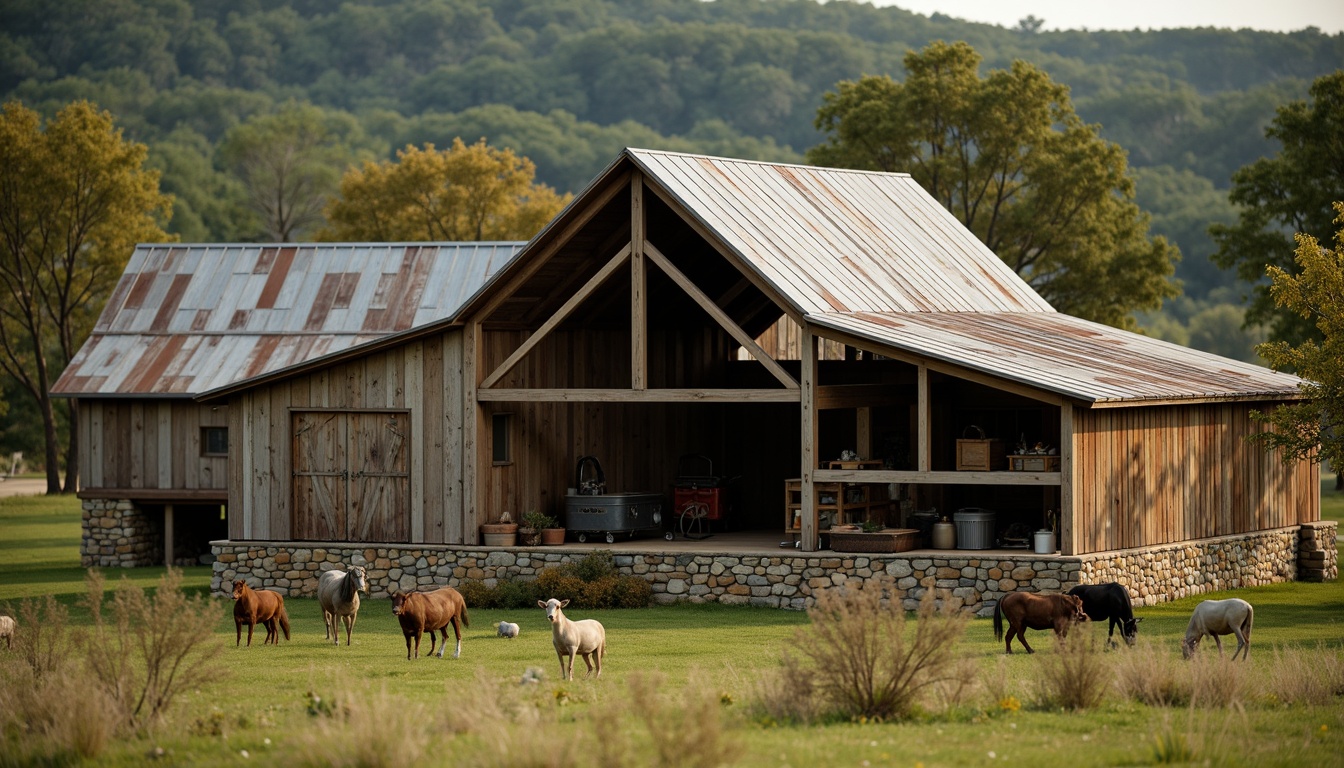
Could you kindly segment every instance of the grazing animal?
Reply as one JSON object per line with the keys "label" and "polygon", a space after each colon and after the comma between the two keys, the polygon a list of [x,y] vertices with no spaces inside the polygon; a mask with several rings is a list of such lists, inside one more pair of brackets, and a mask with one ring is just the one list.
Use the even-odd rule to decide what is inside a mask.
{"label": "grazing animal", "polygon": [[575,655],[582,656],[588,670],[587,674],[600,678],[603,658],[606,647],[605,629],[601,623],[592,619],[571,621],[565,617],[562,610],[571,601],[552,598],[544,602],[538,599],[538,606],[544,609],[553,629],[553,644],[559,659],[562,679],[571,680]]}
{"label": "grazing animal", "polygon": [[1248,658],[1253,619],[1253,607],[1246,601],[1236,597],[1222,600],[1205,600],[1197,605],[1190,620],[1182,645],[1183,656],[1188,659],[1197,649],[1200,642],[1205,635],[1213,636],[1221,657],[1222,651],[1220,636],[1230,634],[1236,637],[1238,644],[1231,659],[1236,660],[1239,653],[1244,660]]}
{"label": "grazing animal", "polygon": [[351,642],[351,632],[355,624],[360,604],[359,591],[369,592],[365,569],[357,565],[350,565],[345,571],[331,570],[322,573],[318,581],[317,594],[322,609],[327,638],[339,646],[338,616],[345,626],[348,647]]}
{"label": "grazing animal", "polygon": [[1122,638],[1127,645],[1133,646],[1136,640],[1137,626],[1142,619],[1134,617],[1129,593],[1123,586],[1115,582],[1099,584],[1074,586],[1067,594],[1079,597],[1082,601],[1083,608],[1090,620],[1097,622],[1108,620],[1108,642],[1113,643],[1113,637],[1116,627],[1120,627]]}
{"label": "grazing animal", "polygon": [[1001,598],[995,606],[993,624],[996,639],[1004,639],[1003,617],[1007,617],[1009,628],[1005,642],[1007,654],[1012,654],[1011,641],[1015,634],[1028,654],[1035,653],[1025,638],[1025,629],[1053,629],[1057,637],[1065,637],[1071,624],[1089,619],[1083,609],[1082,600],[1077,596],[1062,594],[1040,594],[1021,592],[1012,592]]}
{"label": "grazing animal", "polygon": [[391,597],[393,612],[397,617],[406,640],[408,660],[412,658],[412,638],[414,638],[414,657],[418,659],[420,639],[425,631],[431,637],[431,647],[429,653],[433,655],[436,642],[436,632],[442,632],[442,641],[437,654],[442,659],[446,648],[448,624],[452,625],[456,638],[456,648],[453,658],[460,658],[462,643],[461,628],[469,625],[465,601],[459,592],[451,587],[445,586],[431,592],[415,593],[394,592]]}
{"label": "grazing animal", "polygon": [[519,624],[502,621],[496,623],[499,637],[503,637],[511,639],[518,637],[520,629]]}
{"label": "grazing animal", "polygon": [[267,629],[267,635],[263,644],[272,643],[279,645],[279,631],[283,630],[286,640],[290,640],[290,624],[283,601],[283,596],[276,592],[268,590],[252,590],[244,580],[235,580],[232,596],[235,601],[234,614],[237,636],[236,645],[241,644],[241,627],[246,623],[248,627],[248,647],[252,641],[254,626],[259,623]]}
{"label": "grazing animal", "polygon": [[13,637],[17,629],[17,621],[11,616],[0,616],[0,637],[4,638],[6,645],[6,650],[11,649]]}

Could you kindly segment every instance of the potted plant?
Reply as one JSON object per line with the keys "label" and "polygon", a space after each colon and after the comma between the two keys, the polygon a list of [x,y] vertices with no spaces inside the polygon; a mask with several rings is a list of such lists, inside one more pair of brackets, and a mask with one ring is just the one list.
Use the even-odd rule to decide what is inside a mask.
{"label": "potted plant", "polygon": [[542,530],[553,525],[555,520],[544,513],[534,510],[530,510],[523,515],[519,533],[520,541],[523,546],[537,546],[541,544]]}
{"label": "potted plant", "polygon": [[506,510],[502,514],[499,521],[492,523],[484,523],[479,526],[485,546],[514,546],[519,528],[518,524],[513,522],[510,512]]}
{"label": "potted plant", "polygon": [[565,540],[566,530],[554,517],[546,516],[546,522],[541,528],[541,542],[543,546],[550,546],[563,544]]}

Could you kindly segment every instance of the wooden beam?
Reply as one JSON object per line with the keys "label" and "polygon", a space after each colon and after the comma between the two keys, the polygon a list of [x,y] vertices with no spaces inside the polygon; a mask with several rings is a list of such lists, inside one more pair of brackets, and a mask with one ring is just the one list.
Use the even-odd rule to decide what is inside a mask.
{"label": "wooden beam", "polygon": [[720,308],[715,304],[687,277],[668,260],[652,243],[647,243],[646,250],[648,257],[679,286],[726,331],[787,388],[796,390],[799,385],[790,375]]}
{"label": "wooden beam", "polygon": [[174,527],[174,506],[171,502],[164,505],[164,566],[170,566],[174,565],[174,538],[175,534]]}
{"label": "wooden beam", "polygon": [[802,551],[812,552],[819,548],[817,509],[815,487],[817,467],[818,412],[816,407],[817,359],[817,338],[812,334],[810,324],[803,324],[802,331],[800,421],[801,513],[800,540]]}
{"label": "wooden beam", "polygon": [[520,360],[571,313],[593,292],[599,287],[623,264],[630,253],[630,245],[623,248],[596,273],[578,292],[574,294],[543,324],[480,384],[481,390],[490,388],[512,369]]}
{"label": "wooden beam", "polygon": [[856,445],[855,450],[861,458],[868,459],[873,458],[871,428],[872,423],[871,416],[871,408],[866,405],[856,408]]}
{"label": "wooden beam", "polygon": [[630,187],[631,223],[630,257],[631,271],[631,389],[642,390],[646,388],[648,371],[647,362],[647,278],[645,269],[646,221],[643,194],[642,172],[632,172]]}
{"label": "wooden beam", "polygon": [[917,367],[918,384],[917,407],[917,468],[920,473],[927,473],[931,471],[931,406],[929,388],[929,372],[926,365],[920,364]]}
{"label": "wooden beam", "polygon": [[854,385],[826,385],[817,387],[817,406],[820,410],[857,408],[901,404],[907,402],[906,398],[900,396],[897,392],[897,387],[889,384],[856,384]]}
{"label": "wooden beam", "polygon": [[481,309],[474,313],[475,318],[486,318],[523,283],[527,281],[551,256],[583,227],[609,202],[627,186],[629,173],[621,173],[613,178],[608,188],[594,194],[593,198],[583,210],[576,211],[573,219],[558,232],[551,236],[549,242],[529,257],[528,263],[520,266],[518,272],[508,280],[507,284],[492,292],[493,296]]}
{"label": "wooden beam", "polygon": [[675,214],[742,274],[800,325],[804,322],[802,311],[784,298],[783,294],[770,283],[759,275],[754,267],[745,263],[737,254],[725,246],[721,240],[699,220],[689,215],[680,201],[673,195],[665,190],[653,180],[646,179],[645,186],[664,202]]}
{"label": "wooden beam", "polygon": [[948,485],[1003,485],[1026,486],[1057,486],[1062,483],[1061,472],[1020,472],[998,471],[990,472],[968,471],[936,471],[932,472],[885,470],[830,470],[816,469],[815,480],[821,482],[902,483]]}
{"label": "wooden beam", "polygon": [[[547,302],[534,300],[532,308],[523,314],[521,320],[515,323],[509,323],[485,321],[485,329],[508,328],[529,330],[536,327],[547,308]],[[594,254],[602,254],[613,253],[630,240],[630,233],[626,227],[619,227],[609,235],[595,248],[590,251]],[[570,295],[585,279],[581,271],[571,271],[559,284],[554,286],[547,292],[549,296],[561,297]]]}
{"label": "wooden beam", "polygon": [[78,499],[124,499],[133,501],[164,502],[188,504],[200,502],[228,502],[229,489],[115,488],[81,488],[76,495]]}
{"label": "wooden beam", "polygon": [[480,462],[477,455],[478,440],[484,433],[484,421],[481,408],[477,400],[479,373],[479,358],[482,341],[482,329],[479,319],[474,319],[465,326],[462,339],[463,347],[462,369],[463,381],[463,407],[462,476],[463,485],[461,513],[462,519],[461,541],[456,543],[474,545],[478,543],[479,530],[478,509],[479,503],[478,474]]}
{"label": "wooden beam", "polygon": [[495,389],[479,389],[476,394],[477,402],[744,402],[799,402],[799,390],[771,389],[570,389],[547,388],[525,389]]}
{"label": "wooden beam", "polygon": [[1079,527],[1075,525],[1074,493],[1075,441],[1072,405],[1063,405],[1060,411],[1060,451],[1061,461],[1060,506],[1058,520],[1060,527],[1060,555],[1072,555],[1081,553],[1080,542],[1076,539]]}

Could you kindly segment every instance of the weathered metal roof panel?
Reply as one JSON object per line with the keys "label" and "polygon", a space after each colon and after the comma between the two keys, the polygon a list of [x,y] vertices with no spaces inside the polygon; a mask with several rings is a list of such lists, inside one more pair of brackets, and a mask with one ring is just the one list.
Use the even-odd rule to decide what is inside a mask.
{"label": "weathered metal roof panel", "polygon": [[450,316],[524,246],[521,242],[478,243],[222,245],[140,245],[134,252],[92,333],[51,391],[64,396],[193,395]]}
{"label": "weathered metal roof panel", "polygon": [[627,151],[655,185],[669,194],[801,313],[856,312],[1054,312],[1050,306],[908,176],[736,160],[636,149]]}
{"label": "weathered metal roof panel", "polygon": [[833,313],[808,315],[808,322],[904,351],[1074,399],[1096,404],[1215,399],[1279,399],[1296,397],[1301,378],[1058,313]]}

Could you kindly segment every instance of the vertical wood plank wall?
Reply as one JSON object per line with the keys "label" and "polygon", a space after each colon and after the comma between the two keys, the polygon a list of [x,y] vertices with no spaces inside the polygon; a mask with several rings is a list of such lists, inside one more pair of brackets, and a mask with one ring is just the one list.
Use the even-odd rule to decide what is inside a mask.
{"label": "vertical wood plank wall", "polygon": [[1267,453],[1259,444],[1247,442],[1245,437],[1264,428],[1250,418],[1250,411],[1266,405],[1249,403],[1073,410],[1074,454],[1073,520],[1076,554],[1130,548],[1296,525],[1320,519],[1319,466],[1305,461],[1284,466],[1277,453]]}
{"label": "vertical wood plank wall", "polygon": [[190,400],[99,400],[81,399],[81,462],[83,474],[80,490],[117,489],[162,489],[221,490],[227,487],[227,457],[201,455],[201,427],[228,427],[228,407],[223,405],[203,405]]}

